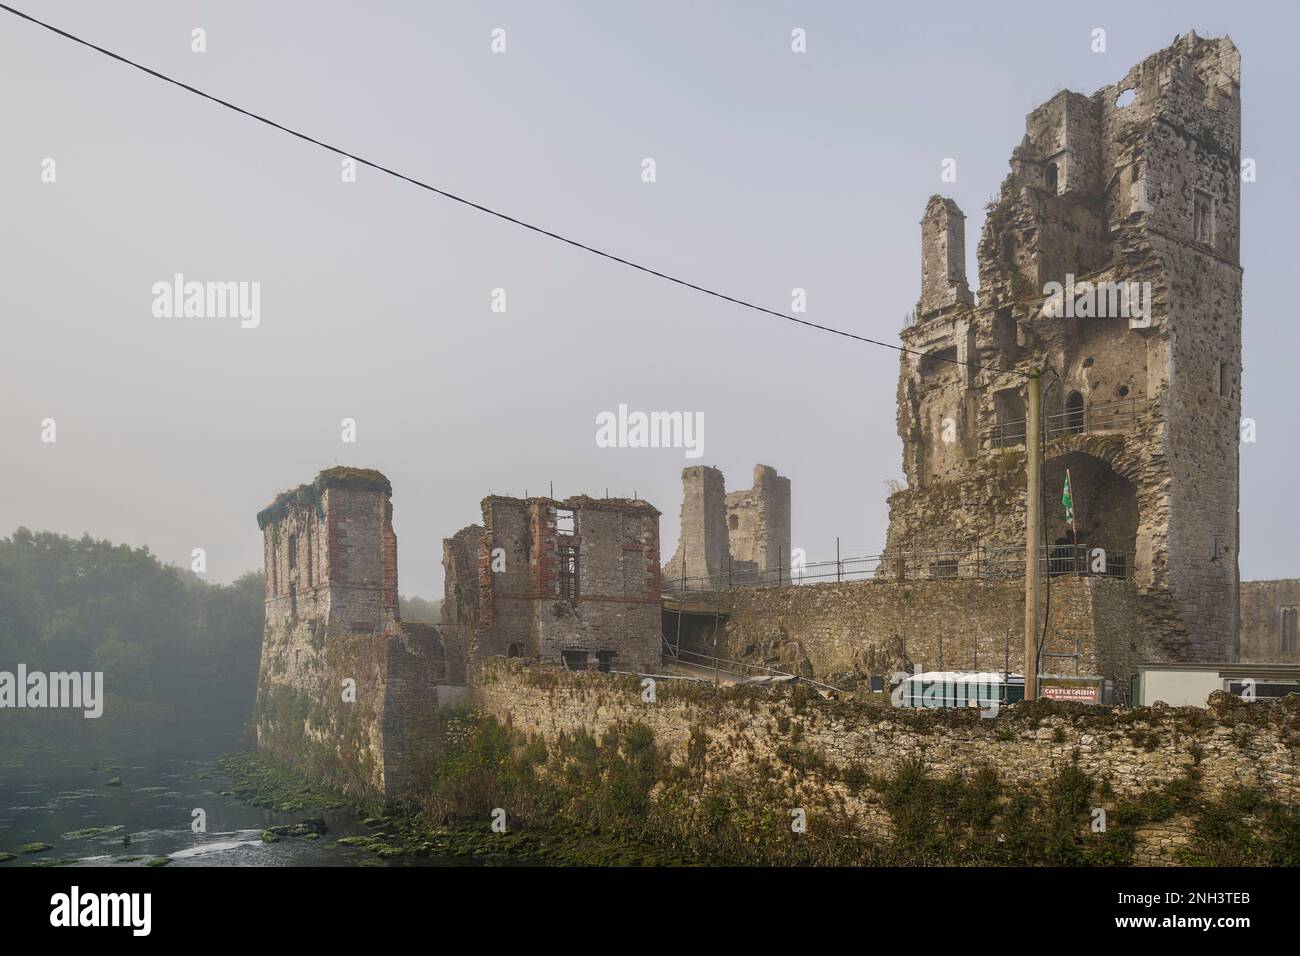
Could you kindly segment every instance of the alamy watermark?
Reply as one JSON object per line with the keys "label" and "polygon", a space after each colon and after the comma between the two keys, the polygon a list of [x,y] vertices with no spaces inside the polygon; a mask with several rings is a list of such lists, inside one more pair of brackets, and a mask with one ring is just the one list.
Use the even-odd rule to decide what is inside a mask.
{"label": "alamy watermark", "polygon": [[85,718],[98,719],[103,713],[103,672],[52,672],[28,671],[26,665],[19,663],[16,672],[0,671],[0,708],[62,708],[83,709]]}
{"label": "alamy watermark", "polygon": [[619,404],[617,413],[602,410],[596,417],[596,445],[601,448],[683,448],[687,459],[697,459],[703,455],[704,430],[704,416],[702,412],[655,412],[629,411],[627,404]]}
{"label": "alamy watermark", "polygon": [[241,328],[257,328],[260,324],[260,281],[241,281],[213,282],[186,281],[182,273],[176,273],[171,281],[156,281],[151,288],[153,296],[152,314],[158,318],[240,318]]}
{"label": "alamy watermark", "polygon": [[1150,325],[1152,296],[1150,282],[1075,282],[1074,274],[1067,274],[1065,283],[1049,282],[1043,287],[1044,300],[1042,316],[1052,318],[1123,318],[1139,321],[1143,327]]}

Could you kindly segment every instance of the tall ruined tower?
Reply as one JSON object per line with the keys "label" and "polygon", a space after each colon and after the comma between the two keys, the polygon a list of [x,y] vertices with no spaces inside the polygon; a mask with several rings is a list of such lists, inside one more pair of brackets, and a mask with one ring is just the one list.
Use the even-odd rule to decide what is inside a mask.
{"label": "tall ruined tower", "polygon": [[693,578],[726,576],[729,551],[724,475],[720,470],[711,466],[690,466],[682,471],[683,499],[681,510],[681,531],[678,546],[672,559],[664,566],[663,576],[670,581],[686,577]]}
{"label": "tall ruined tower", "polygon": [[[1034,366],[1044,370],[1046,520],[1049,545],[1074,545],[1060,502],[1065,472],[1071,473],[1079,544],[1107,551],[1107,574],[1132,581],[1150,625],[1128,640],[1133,655],[1217,661],[1234,657],[1238,601],[1238,439],[1241,403],[1240,130],[1240,56],[1231,41],[1188,34],[1136,66],[1121,81],[1090,96],[1063,91],[1031,113],[997,200],[990,205],[979,247],[979,302],[970,304],[959,250],[963,217],[952,201],[933,196],[922,221],[922,291],[914,323],[904,330],[897,407],[908,488],[890,497],[889,552],[981,550],[982,557],[1024,549],[1024,374]],[[971,574],[964,559],[955,573]]]}

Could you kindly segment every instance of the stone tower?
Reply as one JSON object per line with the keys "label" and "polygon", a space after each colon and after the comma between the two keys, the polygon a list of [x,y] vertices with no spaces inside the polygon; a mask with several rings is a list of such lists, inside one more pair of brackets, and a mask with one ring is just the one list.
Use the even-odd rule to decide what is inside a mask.
{"label": "stone tower", "polygon": [[733,568],[768,572],[790,564],[791,549],[791,502],[790,479],[779,475],[774,467],[760,464],[755,466],[753,487],[726,494],[727,530]]}
{"label": "stone tower", "polygon": [[725,587],[734,584],[776,583],[787,573],[781,568],[790,564],[791,544],[791,482],[770,466],[755,465],[753,487],[726,493],[723,472],[711,466],[691,466],[682,471],[683,493],[680,540],[674,556],[663,568],[663,583],[669,587],[684,576],[696,590],[707,586]]}
{"label": "stone tower", "polygon": [[396,539],[392,526],[391,486],[385,475],[373,470],[337,467],[322,471],[313,482],[282,494],[257,516],[264,536],[266,620],[268,638],[273,630],[294,641],[344,634],[381,634],[398,622]]}
{"label": "stone tower", "polygon": [[684,577],[694,578],[726,576],[729,551],[724,475],[720,470],[711,466],[690,466],[682,471],[683,494],[680,540],[674,556],[664,567],[662,576],[670,582]]}
{"label": "stone tower", "polygon": [[[922,224],[922,291],[914,323],[904,330],[897,408],[907,487],[890,498],[889,552],[950,551],[1024,549],[1024,375],[1032,366],[1044,369],[1045,480],[1048,545],[1073,545],[1060,503],[1065,470],[1073,482],[1079,543],[1108,552],[1108,575],[1128,580],[1144,603],[1150,626],[1133,641],[1133,653],[1156,659],[1233,659],[1238,609],[1238,439],[1241,404],[1240,131],[1240,55],[1230,40],[1186,35],[1134,67],[1120,82],[1088,96],[1063,91],[1032,112],[997,200],[990,205],[979,247],[979,302],[970,304],[959,249],[963,217],[952,201],[931,197]],[[963,558],[944,573],[973,573]]]}

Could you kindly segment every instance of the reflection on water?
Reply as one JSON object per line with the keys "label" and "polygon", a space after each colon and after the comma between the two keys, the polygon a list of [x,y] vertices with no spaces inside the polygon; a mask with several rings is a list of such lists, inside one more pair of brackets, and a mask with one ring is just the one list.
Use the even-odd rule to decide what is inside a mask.
{"label": "reflection on water", "polygon": [[[209,762],[229,747],[215,747],[201,757],[158,751],[119,760],[101,753],[43,752],[27,755],[20,766],[0,767],[0,851],[17,852],[19,846],[35,842],[52,844],[51,850],[20,856],[0,867],[58,864],[72,866],[141,866],[158,857],[169,857],[171,866],[267,866],[472,865],[477,861],[443,858],[383,862],[364,850],[337,844],[338,837],[370,834],[351,809],[309,810],[287,813],[246,806],[220,792],[230,785]],[[275,843],[263,843],[260,836],[265,827],[296,823],[308,817],[324,817],[329,831],[316,840],[288,836]],[[206,811],[206,834],[191,831],[195,808]],[[78,831],[115,827],[112,831],[79,835]]]}

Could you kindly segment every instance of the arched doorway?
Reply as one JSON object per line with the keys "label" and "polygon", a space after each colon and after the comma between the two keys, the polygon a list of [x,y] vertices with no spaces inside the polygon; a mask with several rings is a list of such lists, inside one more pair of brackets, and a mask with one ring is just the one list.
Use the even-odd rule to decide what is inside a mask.
{"label": "arched doorway", "polygon": [[1080,433],[1084,431],[1084,399],[1079,391],[1071,391],[1066,398],[1065,404],[1064,429],[1065,433]]}
{"label": "arched doorway", "polygon": [[[1044,523],[1049,544],[1048,567],[1050,574],[1087,573],[1116,577],[1128,577],[1133,573],[1139,517],[1136,488],[1130,480],[1117,473],[1107,461],[1083,452],[1072,452],[1045,462],[1043,472],[1045,502]],[[1070,478],[1075,527],[1068,522],[1062,500],[1067,470]]]}

